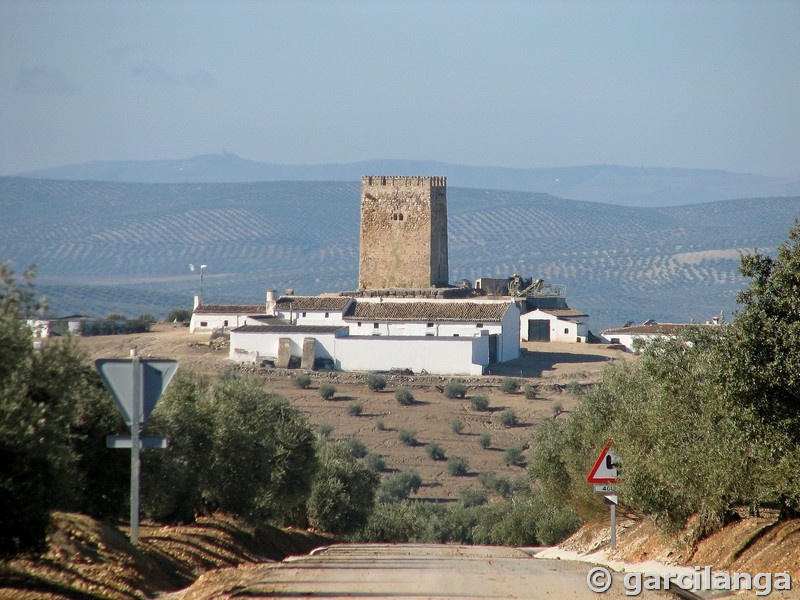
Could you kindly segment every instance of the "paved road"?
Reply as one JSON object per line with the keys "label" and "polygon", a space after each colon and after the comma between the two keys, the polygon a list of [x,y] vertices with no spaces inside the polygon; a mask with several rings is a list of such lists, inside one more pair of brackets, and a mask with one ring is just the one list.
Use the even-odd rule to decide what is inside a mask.
{"label": "paved road", "polygon": [[[564,599],[611,600],[626,598],[623,587],[617,581],[606,594],[597,594],[588,589],[586,579],[592,565],[567,561],[536,559],[521,550],[495,547],[415,544],[397,545],[366,544],[352,545],[343,544],[319,549],[309,556],[294,558],[281,563],[267,563],[225,570],[204,576],[180,597],[186,600],[199,600],[214,598],[293,598],[299,597],[437,599],[471,598],[494,599],[519,598],[560,600]],[[669,596],[644,593],[638,598],[665,598]]]}

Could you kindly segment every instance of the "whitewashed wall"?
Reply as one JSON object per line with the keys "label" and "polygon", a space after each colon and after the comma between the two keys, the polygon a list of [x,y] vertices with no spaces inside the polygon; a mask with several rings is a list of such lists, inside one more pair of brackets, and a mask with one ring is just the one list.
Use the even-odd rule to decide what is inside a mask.
{"label": "whitewashed wall", "polygon": [[527,341],[528,331],[528,322],[531,320],[549,320],[550,341],[557,342],[569,342],[573,343],[587,341],[588,329],[585,324],[562,319],[543,311],[536,309],[520,316],[519,336],[521,341]]}
{"label": "whitewashed wall", "polygon": [[315,358],[334,358],[335,346],[334,340],[336,333],[293,333],[289,334],[278,332],[242,332],[232,331],[230,335],[230,342],[229,357],[233,362],[248,363],[254,363],[264,359],[275,360],[278,355],[279,339],[284,338],[290,339],[291,355],[301,357],[304,338],[312,337],[316,339]]}
{"label": "whitewashed wall", "polygon": [[309,310],[303,311],[276,309],[275,314],[278,317],[284,319],[289,323],[290,315],[295,325],[322,326],[348,326],[349,324],[344,321],[342,317],[342,311],[313,311]]}
{"label": "whitewashed wall", "polygon": [[264,324],[255,319],[251,319],[245,314],[226,314],[210,313],[212,314],[193,313],[190,323],[190,332],[194,333],[198,331],[212,331],[218,329],[232,329],[246,325],[257,325]]}
{"label": "whitewashed wall", "polygon": [[479,375],[483,373],[483,367],[488,364],[488,336],[472,337],[416,337],[406,336],[400,337],[378,336],[351,336],[336,338],[335,343],[335,362],[337,368],[350,371],[383,371],[395,368],[402,369],[408,368],[417,373],[424,371],[432,374],[453,375]]}

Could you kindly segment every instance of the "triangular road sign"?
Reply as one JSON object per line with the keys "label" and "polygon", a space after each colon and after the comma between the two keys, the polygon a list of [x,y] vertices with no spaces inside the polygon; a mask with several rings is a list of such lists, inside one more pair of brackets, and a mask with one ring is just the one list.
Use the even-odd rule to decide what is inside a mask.
{"label": "triangular road sign", "polygon": [[[94,362],[98,372],[114,398],[120,412],[128,425],[132,425],[133,417],[134,370],[133,359],[99,359]],[[141,412],[136,421],[141,424],[146,421],[163,392],[169,384],[178,367],[178,361],[166,359],[138,359],[141,367],[141,391],[142,397]]]}
{"label": "triangular road sign", "polygon": [[618,474],[617,467],[619,459],[613,449],[613,440],[609,439],[600,455],[594,465],[587,478],[587,482],[596,484],[611,483],[616,483]]}

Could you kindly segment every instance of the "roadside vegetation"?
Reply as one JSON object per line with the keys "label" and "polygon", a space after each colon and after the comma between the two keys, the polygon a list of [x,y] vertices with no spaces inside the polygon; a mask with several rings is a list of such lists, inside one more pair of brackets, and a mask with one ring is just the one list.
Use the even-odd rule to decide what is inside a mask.
{"label": "roadside vegetation", "polygon": [[[743,508],[756,515],[763,507],[775,508],[783,519],[800,513],[800,224],[796,224],[774,258],[757,252],[742,257],[740,270],[751,282],[738,296],[742,307],[731,325],[692,328],[679,339],[654,341],[643,347],[636,361],[606,367],[601,384],[588,389],[575,385],[582,401],[568,412],[558,411],[538,425],[530,445],[505,448],[504,462],[521,467],[514,481],[487,471],[470,480],[467,456],[445,456],[444,448],[432,442],[425,447],[432,460],[446,460],[447,472],[466,482],[458,503],[446,506],[412,499],[425,483],[415,471],[389,472],[385,460],[356,439],[331,440],[332,427],[322,425],[316,434],[304,416],[281,397],[267,391],[262,381],[229,373],[217,381],[190,371],[180,371],[149,419],[144,433],[169,437],[169,448],[142,453],[142,516],[163,523],[187,523],[218,510],[258,522],[312,527],[357,541],[391,542],[412,541],[536,545],[556,543],[576,529],[582,520],[607,512],[600,498],[584,478],[607,438],[613,438],[620,461],[619,499],[624,508],[650,517],[667,531],[676,531],[693,522],[695,541],[736,518]],[[68,338],[35,349],[23,318],[37,313],[32,271],[18,279],[7,265],[0,266],[0,557],[42,549],[52,510],[80,512],[101,519],[126,518],[129,454],[105,449],[105,435],[127,431],[100,379]],[[412,429],[399,429],[398,439],[411,447],[421,445]],[[501,426],[515,427],[519,419],[506,409],[498,417]],[[517,394],[520,383],[512,378],[501,391]],[[487,410],[480,395],[471,398],[473,411]],[[413,404],[413,395],[395,392],[400,405]],[[321,384],[320,397],[334,398],[335,388]],[[463,433],[465,425],[457,416],[450,425],[454,433]],[[486,433],[476,439],[481,448],[491,448],[491,437]],[[355,417],[364,410],[353,402],[347,411]],[[300,375],[294,383],[307,387]],[[375,392],[386,387],[376,380]]]}
{"label": "roadside vegetation", "polygon": [[754,515],[766,507],[777,509],[782,518],[797,516],[800,509],[800,335],[800,223],[796,223],[774,258],[756,251],[741,258],[740,271],[751,283],[738,296],[741,307],[733,323],[717,327],[696,327],[677,340],[655,341],[643,347],[638,361],[605,369],[602,384],[584,394],[581,404],[568,418],[555,418],[540,425],[535,432],[529,470],[544,498],[553,504],[568,505],[585,518],[605,510],[584,479],[606,438],[613,438],[620,458],[620,503],[652,518],[667,531],[678,531],[692,519],[695,541],[735,519],[742,508]]}

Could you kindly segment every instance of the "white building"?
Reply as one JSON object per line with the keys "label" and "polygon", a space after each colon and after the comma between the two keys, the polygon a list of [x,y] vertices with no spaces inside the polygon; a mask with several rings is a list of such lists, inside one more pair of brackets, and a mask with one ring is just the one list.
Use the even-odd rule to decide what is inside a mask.
{"label": "white building", "polygon": [[700,324],[658,323],[650,320],[644,324],[607,329],[601,332],[602,343],[624,345],[627,351],[635,351],[640,347],[656,339],[675,339],[684,331],[690,328],[703,327],[718,327],[720,323],[716,319],[709,323]]}
{"label": "white building", "polygon": [[343,314],[352,303],[354,298],[336,295],[334,296],[284,296],[277,300],[274,309],[275,316],[295,325],[342,326],[347,325],[343,319]]}
{"label": "white building", "polygon": [[[519,356],[519,309],[512,300],[484,300],[356,299],[320,297],[317,305],[311,297],[286,297],[277,302],[276,313],[289,318],[282,301],[294,298],[290,312],[295,325],[247,325],[231,330],[230,357],[232,361],[254,363],[269,361],[279,366],[297,365],[312,369],[315,361],[328,360],[333,367],[344,370],[373,371],[403,369],[434,374],[454,374],[479,375],[490,364],[512,360]],[[327,320],[331,325],[315,325],[299,322],[302,318],[310,321]]]}
{"label": "white building", "polygon": [[351,334],[357,336],[398,336],[435,337],[475,337],[488,336],[489,350],[489,363],[510,361],[519,357],[519,307],[510,299],[410,299],[360,298],[348,307],[343,320],[350,325]]}
{"label": "white building", "polygon": [[520,316],[520,336],[522,341],[559,342],[586,343],[588,336],[588,328],[584,320],[589,316],[581,311],[568,308],[538,308]]}

